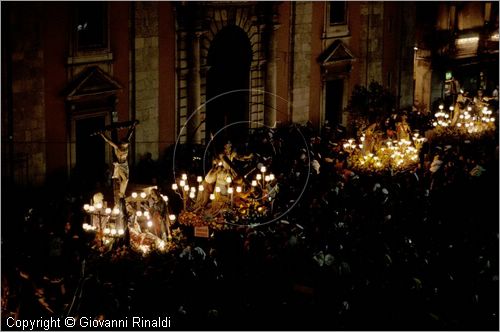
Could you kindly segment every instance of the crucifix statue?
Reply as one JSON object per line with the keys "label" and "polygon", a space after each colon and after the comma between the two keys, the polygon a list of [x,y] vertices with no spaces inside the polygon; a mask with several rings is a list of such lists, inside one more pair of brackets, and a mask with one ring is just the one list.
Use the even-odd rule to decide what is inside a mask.
{"label": "crucifix statue", "polygon": [[126,136],[123,140],[118,140],[114,141],[109,137],[105,133],[105,131],[100,131],[99,134],[113,149],[116,160],[114,163],[114,169],[112,178],[116,181],[118,185],[114,187],[114,194],[115,204],[117,204],[121,198],[125,197],[125,194],[129,178],[128,154],[129,150],[130,140],[137,124],[139,123],[136,119],[135,121],[128,125],[128,132]]}

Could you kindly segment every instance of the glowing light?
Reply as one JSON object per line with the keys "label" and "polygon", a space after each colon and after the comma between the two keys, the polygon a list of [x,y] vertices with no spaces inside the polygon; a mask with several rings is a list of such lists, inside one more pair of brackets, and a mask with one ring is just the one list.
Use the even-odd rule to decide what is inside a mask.
{"label": "glowing light", "polygon": [[256,180],[252,180],[251,184],[253,187],[257,186],[257,181]]}
{"label": "glowing light", "polygon": [[183,191],[189,191],[190,188],[189,185],[185,185],[183,189],[185,190]]}
{"label": "glowing light", "polygon": [[221,188],[217,186],[216,185],[215,190],[216,193],[220,193],[221,192]]}
{"label": "glowing light", "polygon": [[183,180],[187,180],[187,174],[183,173],[185,174],[182,174],[181,179]]}
{"label": "glowing light", "polygon": [[242,191],[242,188],[239,186],[236,187],[236,192],[239,193],[243,192]]}
{"label": "glowing light", "polygon": [[172,190],[177,190],[178,189],[178,185],[175,183],[173,183],[172,186]]}
{"label": "glowing light", "polygon": [[131,195],[133,199],[134,197],[134,199],[138,197],[138,194],[135,192],[134,191]]}
{"label": "glowing light", "polygon": [[169,218],[171,221],[175,221],[176,220],[176,216],[174,214],[170,214],[169,217]]}
{"label": "glowing light", "polygon": [[141,192],[140,197],[144,199],[145,197],[146,199],[147,194],[145,192]]}
{"label": "glowing light", "polygon": [[231,177],[228,176],[225,180],[229,185],[232,181]]}
{"label": "glowing light", "polygon": [[261,173],[265,173],[267,169],[265,168],[267,167],[263,166],[260,168]]}
{"label": "glowing light", "polygon": [[203,179],[202,176],[197,176],[197,182],[200,183],[204,180]]}
{"label": "glowing light", "polygon": [[112,236],[116,235],[117,234],[117,230],[115,229],[111,229],[111,232],[110,232]]}
{"label": "glowing light", "polygon": [[211,199],[209,200],[214,200],[215,199],[215,195],[213,194],[214,193],[210,194],[209,198]]}
{"label": "glowing light", "polygon": [[88,211],[90,206],[89,204],[84,204],[84,206],[83,207],[85,211]]}
{"label": "glowing light", "polygon": [[117,235],[123,235],[124,233],[124,229],[118,229],[117,233],[119,234]]}
{"label": "glowing light", "polygon": [[136,211],[136,216],[141,217],[143,215],[142,211]]}
{"label": "glowing light", "polygon": [[153,226],[153,222],[150,220],[148,220],[147,223],[147,227],[151,228]]}
{"label": "glowing light", "polygon": [[106,208],[105,211],[106,214],[111,214],[112,211],[111,208]]}
{"label": "glowing light", "polygon": [[183,187],[187,184],[186,183],[184,180],[181,180],[179,183],[180,186]]}
{"label": "glowing light", "polygon": [[203,185],[199,185],[198,187],[198,191],[203,192],[204,190],[204,186]]}
{"label": "glowing light", "polygon": [[231,187],[228,188],[228,193],[231,194],[233,193],[233,188]]}

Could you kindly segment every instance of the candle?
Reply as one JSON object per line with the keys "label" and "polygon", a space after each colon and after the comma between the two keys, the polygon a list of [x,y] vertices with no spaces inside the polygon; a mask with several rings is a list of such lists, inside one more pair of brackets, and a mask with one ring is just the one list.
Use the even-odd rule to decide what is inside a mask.
{"label": "candle", "polygon": [[195,197],[195,192],[190,192],[189,197],[192,199],[196,198]]}
{"label": "candle", "polygon": [[262,175],[261,174],[257,174],[256,176],[256,180],[258,180],[258,181],[262,179]]}
{"label": "candle", "polygon": [[257,186],[257,181],[256,180],[252,180],[251,184],[253,187]]}
{"label": "candle", "polygon": [[232,181],[231,176],[230,178],[229,175],[226,179],[226,181],[229,185]]}
{"label": "candle", "polygon": [[184,186],[184,191],[187,191],[185,192],[189,191],[190,187],[187,185]]}
{"label": "candle", "polygon": [[135,192],[134,192],[131,194],[132,198],[135,198],[133,199],[137,198],[138,194]]}
{"label": "candle", "polygon": [[267,167],[263,166],[260,168],[261,173],[265,173],[267,169],[265,168]]}
{"label": "candle", "polygon": [[124,230],[122,229],[118,229],[118,235],[123,235],[124,234]]}
{"label": "candle", "polygon": [[175,221],[176,217],[174,214],[170,214],[169,217],[170,221],[173,221],[171,222]]}
{"label": "candle", "polygon": [[178,185],[175,183],[173,183],[172,186],[172,190],[177,190],[178,189]]}
{"label": "candle", "polygon": [[202,176],[197,176],[197,182],[200,183],[201,183],[203,179],[202,180]]}
{"label": "candle", "polygon": [[187,180],[187,174],[183,173],[185,174],[182,174],[181,179],[183,180]]}
{"label": "candle", "polygon": [[90,206],[89,204],[84,204],[84,206],[83,207],[85,211],[88,211]]}
{"label": "candle", "polygon": [[216,193],[220,193],[221,192],[221,188],[217,186],[216,185],[215,190]]}
{"label": "candle", "polygon": [[141,192],[140,197],[144,199],[145,197],[146,199],[147,194],[145,192]]}
{"label": "candle", "polygon": [[243,192],[242,191],[242,188],[239,186],[236,187],[236,192],[239,193]]}
{"label": "candle", "polygon": [[205,191],[204,190],[204,186],[203,185],[199,185],[198,187],[198,191],[201,192]]}
{"label": "candle", "polygon": [[142,215],[142,211],[136,211],[136,215],[139,217],[143,216]]}
{"label": "candle", "polygon": [[210,194],[210,198],[209,196],[210,200],[214,200],[215,199],[215,195],[213,194],[214,193]]}
{"label": "candle", "polygon": [[112,236],[116,235],[117,232],[116,229],[111,229],[111,232],[110,232]]}
{"label": "candle", "polygon": [[118,215],[120,213],[120,209],[116,207],[114,208],[113,208],[112,212],[114,215]]}
{"label": "candle", "polygon": [[147,223],[147,227],[151,228],[153,226],[153,222],[150,220],[148,220]]}
{"label": "candle", "polygon": [[112,212],[111,208],[106,208],[105,211],[105,213],[109,215],[110,213],[111,215],[111,210]]}
{"label": "candle", "polygon": [[181,187],[184,187],[186,184],[187,183],[183,180],[182,179],[179,183]]}

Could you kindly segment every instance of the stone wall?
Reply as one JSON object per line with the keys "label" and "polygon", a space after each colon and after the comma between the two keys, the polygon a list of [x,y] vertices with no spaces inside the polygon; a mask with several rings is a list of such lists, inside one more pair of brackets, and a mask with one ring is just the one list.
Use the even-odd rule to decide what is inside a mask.
{"label": "stone wall", "polygon": [[359,64],[362,68],[361,72],[360,83],[367,86],[373,81],[382,82],[383,44],[384,20],[384,9],[383,2],[366,2],[361,5],[361,22],[360,47]]}
{"label": "stone wall", "polygon": [[292,92],[291,96],[292,100],[292,121],[300,123],[306,123],[309,119],[310,84],[311,72],[311,62],[312,14],[312,10],[313,6],[312,2],[301,2],[294,2],[294,11],[291,24],[293,25],[292,30],[294,31],[293,42],[293,59]]}
{"label": "stone wall", "polygon": [[10,6],[8,41],[11,54],[12,76],[12,99],[13,131],[12,139],[14,143],[13,160],[9,160],[13,173],[15,183],[23,185],[40,185],[44,181],[46,168],[44,84],[43,66],[44,58],[41,30],[42,26],[40,19],[41,8],[42,4],[31,4],[29,10],[23,5]]}
{"label": "stone wall", "polygon": [[154,2],[135,2],[135,49],[131,51],[135,52],[135,91],[130,92],[135,95],[135,109],[136,119],[140,120],[140,125],[136,129],[135,137],[136,143],[136,160],[139,160],[145,153],[150,152],[154,160],[158,158],[158,145],[159,135],[158,118],[159,110],[158,106],[159,86],[159,42],[158,19],[158,3]]}

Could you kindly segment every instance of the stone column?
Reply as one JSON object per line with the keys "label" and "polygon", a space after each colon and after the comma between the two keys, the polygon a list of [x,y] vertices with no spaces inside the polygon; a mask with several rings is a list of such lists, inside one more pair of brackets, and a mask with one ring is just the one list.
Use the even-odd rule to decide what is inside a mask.
{"label": "stone column", "polygon": [[200,66],[201,59],[200,58],[200,38],[204,32],[196,31],[191,34],[191,62],[189,76],[188,109],[187,120],[190,119],[186,127],[187,131],[188,143],[199,144],[201,143],[201,127],[200,129],[201,120],[200,112],[198,109],[201,103],[201,89]]}
{"label": "stone column", "polygon": [[276,51],[277,44],[276,31],[280,26],[276,24],[272,24],[269,28],[269,50],[266,69],[266,77],[265,86],[266,92],[264,96],[265,107],[264,116],[264,121],[265,125],[273,127],[276,121],[276,91],[277,82]]}

